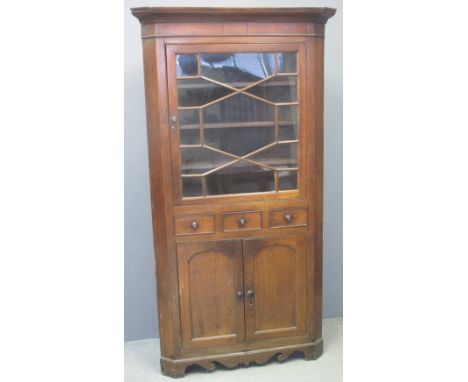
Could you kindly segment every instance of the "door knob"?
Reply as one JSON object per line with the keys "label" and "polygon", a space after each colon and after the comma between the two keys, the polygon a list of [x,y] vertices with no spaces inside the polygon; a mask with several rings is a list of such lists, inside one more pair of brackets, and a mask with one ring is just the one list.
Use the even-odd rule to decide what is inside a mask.
{"label": "door knob", "polygon": [[238,290],[236,294],[237,294],[237,298],[240,299],[244,297],[244,292],[242,290]]}
{"label": "door knob", "polygon": [[285,215],[284,218],[287,222],[291,222],[293,220],[293,216],[292,215],[288,213],[288,214]]}
{"label": "door knob", "polygon": [[254,296],[254,291],[250,289],[246,292],[247,297],[249,298],[253,298]]}
{"label": "door knob", "polygon": [[174,114],[173,117],[172,115],[170,119],[171,123],[171,128],[174,129],[176,128],[177,117]]}

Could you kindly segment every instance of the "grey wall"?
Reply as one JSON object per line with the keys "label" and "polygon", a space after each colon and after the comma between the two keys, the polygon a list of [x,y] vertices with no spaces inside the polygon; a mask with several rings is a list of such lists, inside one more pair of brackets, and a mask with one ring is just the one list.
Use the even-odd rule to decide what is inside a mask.
{"label": "grey wall", "polygon": [[143,69],[139,21],[130,14],[129,8],[143,6],[233,6],[280,7],[291,6],[300,7],[325,6],[337,8],[337,13],[326,25],[325,64],[325,169],[324,226],[324,261],[323,310],[325,318],[342,316],[342,140],[342,1],[290,1],[266,0],[262,1],[238,0],[234,3],[214,1],[136,1],[125,1],[124,18],[124,44],[125,128],[124,132],[125,146],[125,208],[125,340],[131,340],[158,337],[158,327],[156,307],[155,264],[153,254],[146,129]]}

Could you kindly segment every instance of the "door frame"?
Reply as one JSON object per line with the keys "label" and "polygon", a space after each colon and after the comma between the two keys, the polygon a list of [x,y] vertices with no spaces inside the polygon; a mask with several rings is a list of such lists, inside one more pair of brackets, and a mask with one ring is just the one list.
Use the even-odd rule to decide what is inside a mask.
{"label": "door frame", "polygon": [[[306,167],[307,149],[307,135],[308,129],[306,125],[307,121],[307,98],[306,44],[297,42],[267,43],[252,42],[234,43],[230,42],[223,44],[218,43],[174,44],[166,44],[166,61],[168,92],[168,104],[169,108],[168,119],[177,114],[178,107],[177,100],[176,54],[217,53],[228,52],[288,52],[297,51],[298,56],[297,63],[298,95],[298,153],[298,166],[297,175],[298,189],[287,191],[251,193],[224,195],[216,195],[201,197],[182,197],[180,170],[181,165],[179,147],[180,142],[178,120],[175,124],[174,128],[170,128],[170,144],[172,171],[172,188],[174,205],[193,205],[228,202],[234,203],[247,198],[252,201],[263,200],[305,198],[307,194],[307,180],[306,175],[309,171]],[[168,126],[171,126],[171,121],[168,121]]]}

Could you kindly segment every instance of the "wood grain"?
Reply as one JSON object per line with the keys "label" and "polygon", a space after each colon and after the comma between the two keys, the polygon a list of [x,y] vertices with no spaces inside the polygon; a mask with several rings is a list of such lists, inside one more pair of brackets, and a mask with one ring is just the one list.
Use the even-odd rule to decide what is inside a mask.
{"label": "wood grain", "polygon": [[215,370],[217,364],[221,365],[228,368],[234,368],[241,365],[245,366],[258,365],[262,365],[274,358],[279,362],[285,362],[293,353],[302,352],[305,360],[316,360],[323,352],[323,342],[321,339],[313,343],[306,343],[299,345],[285,346],[244,352],[225,355],[198,357],[178,360],[174,360],[163,357],[161,359],[161,370],[163,374],[176,378],[183,377],[188,366],[195,365],[201,366],[207,371],[211,372]]}
{"label": "wood grain", "polygon": [[185,347],[190,348],[208,347],[242,342],[245,338],[243,298],[237,298],[237,291],[243,291],[242,241],[218,241],[209,243],[189,244],[179,244],[177,248],[179,268],[179,288],[180,292],[183,341]]}
{"label": "wood grain", "polygon": [[200,215],[191,215],[175,217],[174,219],[175,227],[175,231],[176,235],[196,235],[210,233],[214,233],[214,217],[212,214]]}
{"label": "wood grain", "polygon": [[269,224],[270,228],[276,228],[292,227],[307,226],[307,208],[285,208],[278,210],[271,210],[269,213]]}
{"label": "wood grain", "polygon": [[[244,240],[244,281],[246,293],[245,303],[246,319],[246,337],[249,342],[258,340],[282,337],[305,335],[306,327],[305,309],[306,305],[306,240],[303,236],[275,239],[258,239]],[[248,289],[255,293],[251,299],[247,294]]]}
{"label": "wood grain", "polygon": [[133,15],[139,19],[142,24],[152,23],[185,22],[196,20],[198,22],[208,21],[213,22],[213,18],[220,21],[242,21],[285,22],[305,22],[324,23],[335,14],[336,10],[331,8],[226,8],[204,7],[141,7],[131,9]]}
{"label": "wood grain", "polygon": [[239,212],[231,212],[222,214],[223,224],[223,232],[238,231],[242,231],[261,230],[263,225],[262,220],[262,211],[243,211]]}

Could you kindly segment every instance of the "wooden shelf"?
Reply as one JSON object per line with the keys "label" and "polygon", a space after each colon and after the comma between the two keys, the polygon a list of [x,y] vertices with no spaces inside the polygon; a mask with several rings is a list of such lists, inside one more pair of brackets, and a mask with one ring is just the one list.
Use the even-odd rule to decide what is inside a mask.
{"label": "wooden shelf", "polygon": [[[241,122],[211,123],[204,123],[204,129],[215,129],[232,128],[255,127],[263,127],[274,126],[274,121],[257,121],[253,122]],[[182,125],[178,127],[182,130],[200,129],[200,124],[192,124],[190,125]],[[279,126],[297,125],[297,122],[295,121],[280,121]]]}
{"label": "wooden shelf", "polygon": [[[198,171],[195,173],[200,174],[212,170],[212,169],[223,165],[230,161],[216,161],[214,162],[200,162],[196,164],[187,166],[188,165],[182,165],[182,171],[187,170],[191,170]],[[267,165],[271,167],[287,167],[287,165],[297,165],[297,161],[292,159],[285,160],[272,160],[257,162],[259,165],[263,164]],[[244,166],[236,164],[235,169],[250,168],[253,166],[257,167],[259,172],[267,170],[248,162],[243,162]],[[292,167],[290,171],[295,171],[296,167]],[[183,174],[186,175],[193,175],[191,174]],[[231,159],[234,160],[234,158]]]}
{"label": "wooden shelf", "polygon": [[[202,83],[183,83],[186,81],[193,80],[194,78],[185,79],[182,77],[178,79],[178,89],[193,89],[212,88],[216,88],[230,90],[230,89],[221,85],[215,84],[201,78],[197,78],[195,79],[205,81]],[[251,88],[245,91],[248,92],[252,89],[259,87],[284,86],[296,86],[298,82],[294,81],[276,81],[268,80],[268,81],[258,84]],[[237,88],[241,89],[247,86],[252,84],[252,82],[234,82],[230,83],[226,83],[226,85]]]}

